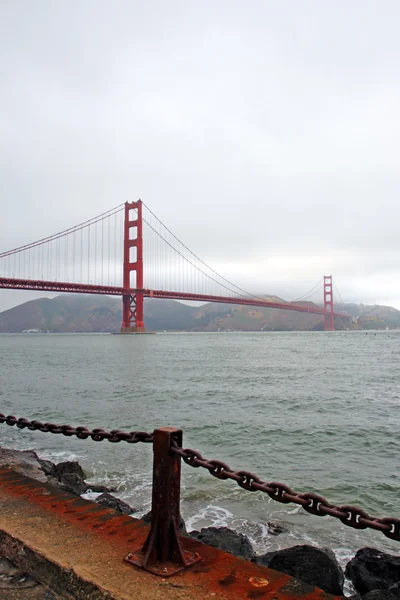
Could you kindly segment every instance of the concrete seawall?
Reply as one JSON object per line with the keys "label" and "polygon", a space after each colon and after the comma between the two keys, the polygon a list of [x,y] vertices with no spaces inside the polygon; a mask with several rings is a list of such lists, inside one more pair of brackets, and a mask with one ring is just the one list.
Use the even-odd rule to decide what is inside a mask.
{"label": "concrete seawall", "polygon": [[293,600],[302,598],[312,600],[333,600],[337,597],[315,589],[282,573],[241,560],[231,555],[188,538],[183,539],[185,547],[203,557],[200,562],[168,579],[156,576],[131,565],[124,561],[127,554],[141,549],[149,531],[149,526],[141,520],[135,519],[57,489],[45,483],[36,481],[9,469],[0,469],[0,553],[66,599],[87,600],[158,600],[175,600],[263,598],[267,600]]}

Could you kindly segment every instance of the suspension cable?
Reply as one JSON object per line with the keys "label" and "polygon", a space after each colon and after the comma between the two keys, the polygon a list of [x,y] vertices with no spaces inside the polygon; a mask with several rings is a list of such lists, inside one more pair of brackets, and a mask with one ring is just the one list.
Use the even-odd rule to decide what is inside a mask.
{"label": "suspension cable", "polygon": [[[231,292],[236,291],[228,287],[217,280],[211,276],[201,269],[186,257],[178,250],[155,229],[144,217],[143,220],[156,234],[158,236],[169,246],[187,262],[210,279],[214,281],[219,285]],[[242,290],[244,294],[244,297],[253,296]],[[218,275],[219,274],[211,269],[211,270]],[[201,261],[206,267],[207,265]],[[230,284],[235,288],[234,284]],[[240,290],[242,288],[236,288]]]}
{"label": "suspension cable", "polygon": [[343,306],[344,308],[344,304],[345,304],[338,288],[334,282],[333,285],[336,294],[338,295],[340,302]]}
{"label": "suspension cable", "polygon": [[20,252],[27,250],[45,243],[50,242],[80,230],[91,225],[99,222],[105,219],[114,215],[123,210],[124,204],[120,204],[112,209],[103,213],[80,224],[67,229],[60,232],[34,242],[0,253],[0,258]]}
{"label": "suspension cable", "polygon": [[230,287],[227,286],[206,273],[181,253],[169,242],[143,217],[143,221],[166,243],[185,260],[200,272],[202,273],[211,280],[215,282],[222,287],[241,296],[253,298],[265,302],[267,302],[265,298],[251,293],[236,285],[213,269],[192,251],[158,218],[146,204],[142,201],[143,204],[151,215],[160,223],[171,236],[197,260],[218,277],[227,283]]}
{"label": "suspension cable", "polygon": [[308,292],[297,298],[292,301],[293,302],[301,301],[302,300],[313,295],[323,287],[322,282],[322,277]]}

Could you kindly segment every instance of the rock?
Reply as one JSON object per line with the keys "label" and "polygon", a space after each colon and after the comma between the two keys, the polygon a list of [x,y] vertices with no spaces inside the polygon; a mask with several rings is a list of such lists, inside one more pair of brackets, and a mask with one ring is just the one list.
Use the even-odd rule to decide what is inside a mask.
{"label": "rock", "polygon": [[89,490],[101,493],[101,494],[111,492],[106,486],[89,484],[84,481],[85,474],[80,464],[76,461],[66,461],[56,464],[44,459],[40,459],[34,451],[22,451],[0,448],[0,468],[5,467],[16,471],[24,475],[44,483],[48,483],[54,487],[58,487],[66,491],[76,495],[81,495]]}
{"label": "rock", "polygon": [[335,595],[343,595],[344,574],[339,565],[333,552],[328,550],[306,545],[299,545],[293,547],[256,557],[255,563],[266,565],[270,568],[287,574],[313,586],[317,587],[328,593]]}
{"label": "rock", "polygon": [[264,566],[268,566],[270,561],[275,554],[276,553],[275,551],[271,551],[266,553],[262,555],[257,555],[252,558],[251,561],[257,564]]}
{"label": "rock", "polygon": [[0,557],[0,598],[9,600],[13,599],[18,600],[26,599],[27,600],[62,600],[61,597],[39,583],[35,580],[27,573],[22,571],[11,562],[4,558]]}
{"label": "rock", "polygon": [[81,495],[85,493],[89,490],[95,492],[104,493],[108,493],[110,490],[105,486],[93,484],[89,484],[84,481],[84,472],[80,464],[75,461],[68,461],[54,464],[49,461],[44,461],[39,459],[43,470],[47,475],[48,479],[48,483],[76,495]]}
{"label": "rock", "polygon": [[398,582],[389,588],[389,591],[395,594],[397,598],[400,598],[400,581]]}
{"label": "rock", "polygon": [[136,511],[133,508],[123,501],[115,497],[108,493],[104,493],[97,497],[95,501],[99,504],[106,507],[111,508],[115,510],[124,514],[129,515]]}
{"label": "rock", "polygon": [[190,536],[197,540],[226,552],[228,552],[242,559],[250,561],[255,557],[255,552],[247,536],[236,532],[226,527],[217,528],[215,527],[202,528],[201,531],[191,531]]}
{"label": "rock", "polygon": [[389,590],[374,590],[362,596],[362,600],[398,600],[399,596],[393,593]]}
{"label": "rock", "polygon": [[64,474],[75,474],[79,476],[83,480],[85,476],[84,472],[80,464],[76,461],[65,461],[54,465],[53,473],[49,473],[54,477],[60,480]]}
{"label": "rock", "polygon": [[85,493],[89,486],[83,480],[78,474],[72,473],[66,473],[61,476],[58,484],[60,488],[68,492],[79,496]]}
{"label": "rock", "polygon": [[86,491],[86,493],[90,491],[92,492],[99,493],[105,493],[109,494],[111,490],[105,486],[88,483],[85,482],[86,486],[87,486]]}
{"label": "rock", "polygon": [[5,558],[1,557],[0,560],[0,589],[11,589],[9,590],[32,588],[39,585],[36,581],[31,578],[29,574],[17,568],[12,562]]}
{"label": "rock", "polygon": [[268,528],[268,533],[271,535],[278,535],[282,533],[284,533],[288,531],[288,529],[282,525],[272,522],[267,522]]}
{"label": "rock", "polygon": [[[180,515],[179,532],[182,535],[187,536],[189,535],[186,529],[185,523],[182,517]],[[152,511],[150,511],[140,518],[142,519],[142,520],[147,523],[151,523]]]}
{"label": "rock", "polygon": [[18,589],[22,589],[33,588],[39,585],[34,579],[32,579],[28,573],[21,571],[14,574],[3,577],[0,585],[0,589],[12,589],[10,590]]}
{"label": "rock", "polygon": [[52,462],[48,460],[40,459],[39,457],[38,461],[44,473],[48,476],[54,476],[54,474],[55,464]]}
{"label": "rock", "polygon": [[55,487],[60,488],[60,481],[57,479],[51,476],[48,476],[47,479],[47,483],[52,486]]}
{"label": "rock", "polygon": [[400,581],[400,557],[394,556],[370,547],[366,547],[359,550],[351,561],[346,566],[346,575],[352,582],[357,591],[362,594],[366,594],[374,590],[386,590]]}
{"label": "rock", "polygon": [[0,448],[0,468],[6,468],[11,469],[23,475],[37,480],[43,483],[47,481],[47,477],[41,467],[37,454],[33,451],[22,451]]}

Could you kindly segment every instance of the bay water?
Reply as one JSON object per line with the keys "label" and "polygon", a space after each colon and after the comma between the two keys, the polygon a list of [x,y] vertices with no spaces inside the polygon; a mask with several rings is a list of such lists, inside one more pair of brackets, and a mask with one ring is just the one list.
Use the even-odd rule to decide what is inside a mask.
{"label": "bay water", "polygon": [[[222,460],[235,469],[248,469],[267,481],[281,481],[298,491],[316,491],[336,504],[354,504],[377,516],[400,516],[400,368],[400,331],[365,332],[203,333],[178,333],[136,336],[102,335],[0,335],[0,412],[37,420],[114,429],[151,431],[159,426],[175,426],[184,429],[184,446],[199,450],[206,457]],[[234,482],[216,480],[207,471],[182,464],[182,513],[189,530],[212,525],[230,527],[249,536],[258,553],[307,542],[332,548],[343,565],[362,546],[368,545],[397,554],[400,544],[375,531],[350,529],[336,519],[309,515],[298,506],[277,504],[262,493],[252,493],[239,488]],[[116,488],[116,494],[134,507],[140,516],[151,507],[152,445],[109,444],[0,426],[0,446],[35,450],[41,457],[56,461],[76,459],[83,465],[88,480]],[[270,521],[284,526],[285,532],[275,537],[268,532]]]}

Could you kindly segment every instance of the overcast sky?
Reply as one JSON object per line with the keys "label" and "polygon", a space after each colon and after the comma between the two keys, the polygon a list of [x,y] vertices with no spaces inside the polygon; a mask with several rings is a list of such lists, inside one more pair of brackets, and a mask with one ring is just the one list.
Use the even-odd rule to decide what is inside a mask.
{"label": "overcast sky", "polygon": [[[78,223],[127,200],[141,198],[191,249],[228,277],[251,291],[274,293],[289,299],[308,291],[324,274],[332,274],[345,301],[390,304],[400,309],[400,77],[400,2],[396,0],[249,0],[157,0],[1,0],[0,9],[0,251],[32,241]],[[27,292],[0,291],[0,311],[39,295]]]}

